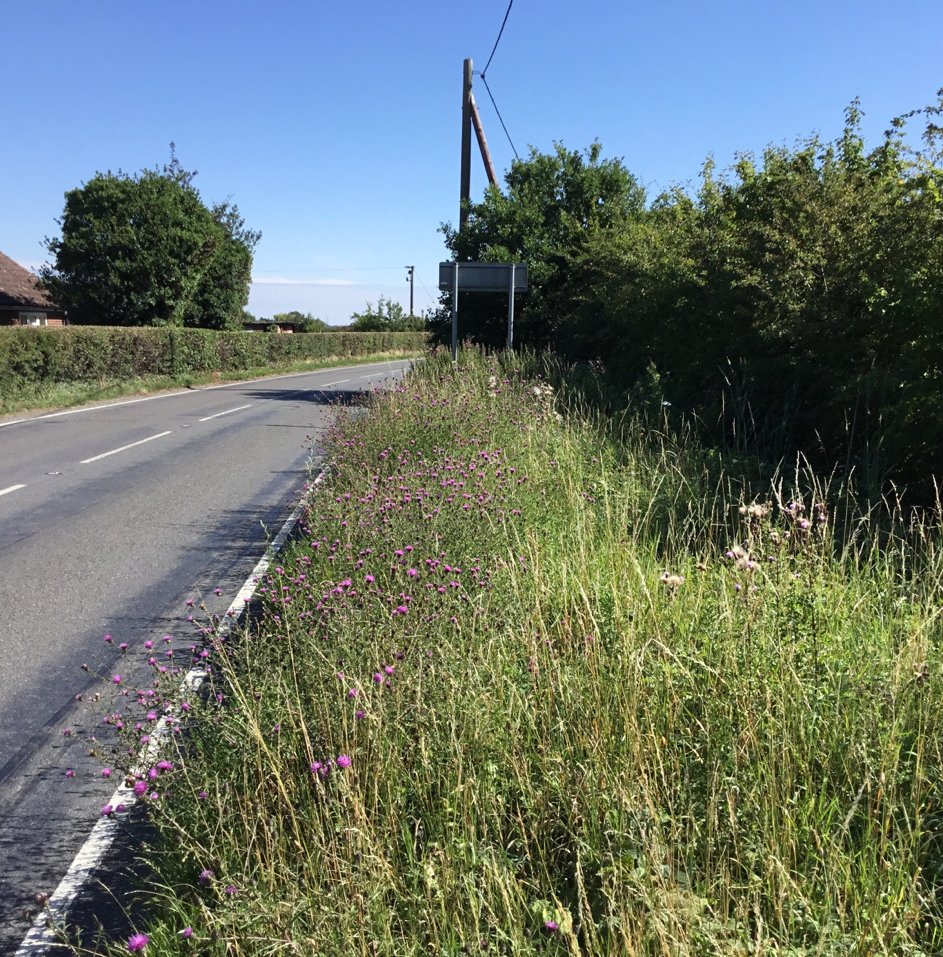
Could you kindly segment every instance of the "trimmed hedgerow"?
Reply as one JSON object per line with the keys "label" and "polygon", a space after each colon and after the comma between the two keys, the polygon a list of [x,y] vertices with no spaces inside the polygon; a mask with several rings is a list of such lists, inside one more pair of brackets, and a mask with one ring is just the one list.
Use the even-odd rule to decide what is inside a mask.
{"label": "trimmed hedgerow", "polygon": [[415,351],[425,347],[425,333],[335,332],[281,335],[189,329],[98,327],[83,326],[58,329],[10,328],[0,330],[0,397],[12,398],[24,391],[45,384],[129,379],[142,376],[235,371],[310,359],[355,356],[400,350]]}

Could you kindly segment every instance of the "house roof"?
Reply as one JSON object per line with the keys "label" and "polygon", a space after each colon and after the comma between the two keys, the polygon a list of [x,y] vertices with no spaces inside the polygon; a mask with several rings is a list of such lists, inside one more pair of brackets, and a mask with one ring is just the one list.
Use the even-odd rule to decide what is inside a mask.
{"label": "house roof", "polygon": [[39,287],[35,276],[0,251],[0,309],[35,308],[52,311],[55,307],[49,298]]}

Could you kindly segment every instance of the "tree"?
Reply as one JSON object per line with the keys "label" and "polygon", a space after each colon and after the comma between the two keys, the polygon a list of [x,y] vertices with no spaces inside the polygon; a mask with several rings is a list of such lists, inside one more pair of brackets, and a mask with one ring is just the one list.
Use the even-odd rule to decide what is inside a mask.
{"label": "tree", "polygon": [[366,332],[371,331],[413,331],[425,328],[425,320],[419,317],[407,316],[404,309],[399,303],[386,298],[381,295],[375,307],[367,301],[363,312],[353,314],[350,328],[354,331]]}
{"label": "tree", "polygon": [[[584,151],[568,150],[559,142],[549,155],[532,148],[528,159],[515,161],[505,177],[506,193],[492,185],[480,203],[470,204],[467,228],[459,233],[448,224],[442,225],[446,246],[458,261],[524,262],[528,267],[529,291],[516,319],[516,341],[538,347],[555,344],[559,331],[572,315],[570,270],[591,238],[601,232],[617,233],[644,214],[645,191],[619,159],[602,159],[602,145],[597,141]],[[463,298],[460,311],[461,335],[469,335],[491,346],[504,342],[507,311],[506,295],[496,294]]]}
{"label": "tree", "polygon": [[195,173],[184,170],[172,151],[171,162],[158,170],[146,170],[133,176],[122,173],[99,173],[86,183],[66,193],[60,238],[47,239],[45,246],[55,261],[41,270],[42,283],[74,323],[110,325],[197,326],[212,328],[238,328],[247,302],[253,251],[261,234],[247,229],[237,207],[227,202],[207,208],[192,182]]}

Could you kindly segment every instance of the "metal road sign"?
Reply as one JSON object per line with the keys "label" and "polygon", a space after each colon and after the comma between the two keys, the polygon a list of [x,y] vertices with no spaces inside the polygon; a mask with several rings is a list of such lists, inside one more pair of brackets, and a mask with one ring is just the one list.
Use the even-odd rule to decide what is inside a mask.
{"label": "metal road sign", "polygon": [[515,293],[527,290],[527,264],[505,263],[461,263],[453,261],[439,263],[439,290],[452,292],[452,360],[456,362],[458,351],[458,301],[460,292],[507,292],[509,305],[508,318],[507,349],[513,348],[514,309]]}
{"label": "metal road sign", "polygon": [[458,266],[458,288],[460,292],[468,291],[489,292],[507,292],[511,288],[512,272],[515,292],[527,291],[527,265],[510,263],[440,262],[439,267],[439,291],[453,291],[456,265]]}

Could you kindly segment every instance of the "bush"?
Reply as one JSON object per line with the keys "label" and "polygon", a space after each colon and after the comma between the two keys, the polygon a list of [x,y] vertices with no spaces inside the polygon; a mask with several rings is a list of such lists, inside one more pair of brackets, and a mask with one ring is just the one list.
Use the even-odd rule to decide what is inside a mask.
{"label": "bush", "polygon": [[12,327],[0,329],[0,399],[11,399],[42,385],[112,381],[157,375],[184,375],[188,373],[231,372],[304,360],[365,355],[396,350],[422,350],[427,339],[423,333],[371,333],[329,332],[287,335],[264,335],[254,332],[222,332],[194,329],[75,326],[62,329]]}

